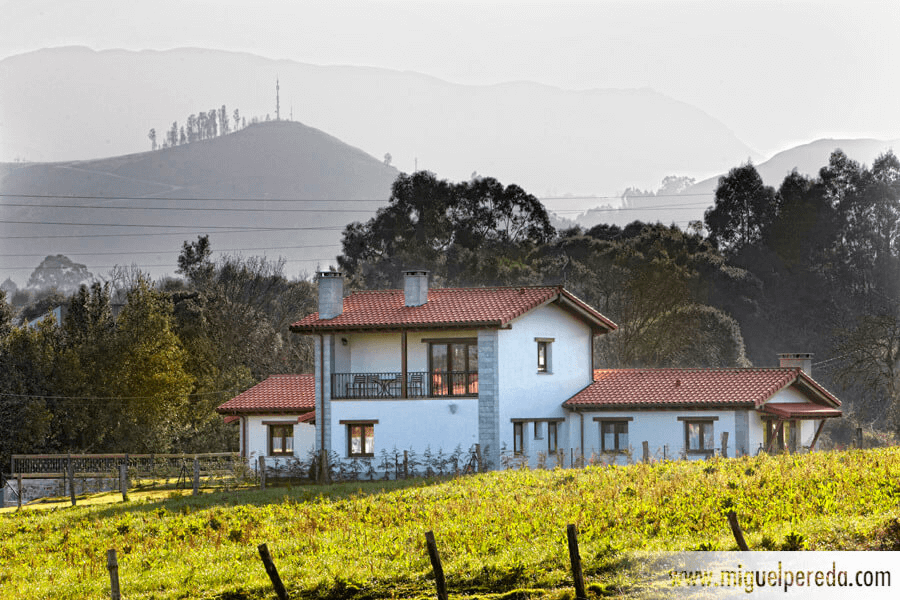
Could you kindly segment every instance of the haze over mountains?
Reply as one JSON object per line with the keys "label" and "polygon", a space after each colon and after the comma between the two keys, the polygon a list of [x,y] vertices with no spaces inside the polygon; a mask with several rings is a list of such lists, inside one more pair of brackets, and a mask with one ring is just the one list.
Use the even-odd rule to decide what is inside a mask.
{"label": "haze over mountains", "polygon": [[[51,164],[0,163],[0,193],[22,195],[4,198],[4,204],[40,204],[44,207],[7,206],[0,224],[0,279],[10,276],[21,284],[45,255],[61,253],[89,266],[96,276],[112,265],[137,264],[155,276],[173,272],[180,243],[210,232],[215,250],[287,258],[290,275],[329,264],[339,251],[340,232],[347,223],[367,219],[388,197],[398,170],[383,163],[385,152],[401,170],[427,169],[453,181],[467,179],[475,172],[519,185],[545,200],[548,209],[569,218],[598,205],[619,206],[618,194],[628,187],[655,190],[665,175],[683,175],[702,179],[679,197],[658,197],[637,203],[638,209],[596,212],[578,222],[626,224],[636,219],[684,225],[701,217],[711,202],[719,175],[752,158],[767,184],[777,186],[791,169],[814,176],[836,146],[866,164],[897,142],[872,140],[820,140],[779,153],[766,161],[701,110],[649,90],[568,90],[523,82],[481,86],[453,84],[421,74],[363,67],[325,67],[222,51],[187,49],[137,52],[66,47],[33,52],[0,60],[0,160],[59,161]],[[182,126],[188,115],[226,105],[229,115],[237,107],[245,119],[275,117],[275,78],[280,82],[281,118],[295,121],[265,122],[226,136],[149,153],[148,130],[155,127],[161,141],[174,120]],[[53,196],[85,196],[64,200]]]}
{"label": "haze over mountains", "polygon": [[481,86],[456,84],[415,73],[365,67],[319,66],[223,51],[188,49],[137,52],[120,50],[95,51],[79,47],[63,47],[18,55],[0,61],[0,161],[22,160],[37,161],[85,159],[131,153],[151,147],[146,134],[152,126],[160,132],[198,111],[221,107],[238,108],[244,116],[275,117],[275,80],[280,80],[281,115],[322,130],[379,158],[389,152],[400,169],[410,172],[417,166],[454,180],[467,179],[474,171],[519,184],[536,195],[579,194],[608,194],[632,185],[649,188],[670,174],[711,175],[757,154],[722,124],[697,108],[647,89],[625,90],[598,89],[575,91],[531,83],[516,82]]}

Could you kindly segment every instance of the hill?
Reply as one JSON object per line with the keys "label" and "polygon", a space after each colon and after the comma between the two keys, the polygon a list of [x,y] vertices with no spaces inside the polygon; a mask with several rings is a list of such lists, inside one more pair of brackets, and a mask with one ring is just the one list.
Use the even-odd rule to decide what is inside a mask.
{"label": "hill", "polygon": [[[765,183],[777,189],[785,177],[795,168],[799,173],[813,177],[817,176],[820,168],[828,164],[829,157],[835,149],[841,149],[851,158],[861,163],[870,165],[877,156],[892,148],[900,149],[900,140],[880,140],[861,138],[863,139],[822,139],[788,149],[776,154],[769,159],[756,165],[757,170]],[[714,194],[719,178],[728,173],[726,172],[704,180],[684,190],[683,195]]]}
{"label": "hill", "polygon": [[[591,227],[599,223],[605,223],[623,226],[635,220],[650,222],[662,221],[665,225],[674,222],[684,227],[691,220],[702,220],[705,209],[712,205],[719,178],[727,174],[726,170],[721,173],[698,182],[682,191],[679,195],[661,196],[632,196],[630,202],[631,208],[627,210],[599,209],[580,216],[575,221],[584,227]],[[900,140],[885,141],[872,139],[821,139],[782,151],[765,161],[754,164],[766,184],[778,188],[785,176],[795,169],[801,174],[816,177],[820,168],[828,164],[829,157],[834,150],[840,148],[851,158],[863,164],[870,164],[879,155],[892,148],[900,149]],[[746,158],[732,164],[729,169],[746,162]],[[609,205],[618,206],[618,200],[608,200]]]}
{"label": "hill", "polygon": [[[327,264],[339,251],[340,232],[348,221],[367,218],[388,199],[397,170],[321,131],[295,122],[264,122],[225,136],[171,148],[96,160],[49,163],[7,164],[0,168],[0,189],[6,204],[30,205],[6,208],[0,230],[1,274],[25,282],[28,273],[46,254],[64,254],[86,264],[95,275],[105,271],[99,267],[136,263],[155,275],[174,271],[181,242],[209,233],[214,250],[262,248],[248,253],[289,259],[288,272],[313,271],[318,263]],[[9,271],[18,265],[29,268]]]}
{"label": "hill", "polygon": [[222,106],[239,109],[249,122],[251,116],[275,115],[275,80],[280,80],[282,119],[290,115],[379,157],[389,152],[404,171],[412,172],[415,164],[452,180],[468,179],[474,171],[520,185],[535,195],[610,193],[630,185],[652,186],[671,173],[701,177],[757,155],[724,125],[698,108],[647,89],[566,90],[527,82],[499,83],[495,85],[460,85],[416,73],[364,67],[314,65],[284,60],[272,60],[244,53],[182,48],[168,51],[95,51],[79,47],[64,47],[17,55],[0,61],[0,160],[69,160],[129,153],[149,147],[148,130],[169,128],[175,119],[182,124],[189,114]]}
{"label": "hill", "polygon": [[0,514],[0,598],[18,598],[26,588],[33,597],[96,599],[109,597],[106,549],[116,548],[124,598],[271,598],[274,594],[255,548],[265,542],[291,597],[348,599],[435,597],[424,533],[433,529],[452,598],[570,598],[571,583],[565,533],[567,524],[576,524],[586,581],[593,596],[661,597],[648,591],[649,580],[663,573],[648,570],[645,551],[733,550],[737,548],[724,513],[729,509],[736,511],[750,549],[871,550],[900,548],[896,483],[900,473],[900,450],[890,449],[667,462],[617,467],[498,472],[441,480],[378,481],[210,494],[154,500]]}

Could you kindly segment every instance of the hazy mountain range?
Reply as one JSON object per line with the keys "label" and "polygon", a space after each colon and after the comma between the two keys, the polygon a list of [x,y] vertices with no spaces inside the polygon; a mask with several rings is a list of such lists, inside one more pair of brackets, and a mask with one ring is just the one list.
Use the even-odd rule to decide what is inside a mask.
{"label": "hazy mountain range", "polygon": [[[866,139],[820,140],[784,151],[764,161],[720,124],[698,109],[648,90],[563,90],[528,82],[466,87],[418,74],[362,67],[323,67],[220,51],[184,50],[136,52],[57,48],[0,60],[0,157],[58,161],[51,163],[0,163],[0,193],[5,194],[0,231],[0,280],[10,276],[21,284],[46,254],[65,254],[100,275],[112,265],[135,264],[156,276],[174,271],[180,243],[209,232],[215,251],[286,258],[288,273],[309,272],[334,260],[345,224],[368,219],[387,198],[398,171],[380,158],[389,151],[399,169],[427,168],[448,179],[468,179],[474,171],[514,183],[541,197],[569,194],[576,197],[545,199],[549,209],[568,219],[595,205],[619,206],[617,194],[627,187],[655,190],[664,175],[709,176],[753,159],[767,184],[775,186],[793,169],[814,176],[836,146],[865,164],[897,142]],[[641,199],[632,210],[598,210],[578,220],[588,227],[598,221],[623,225],[636,219],[685,225],[709,207],[719,174],[683,190],[683,195]],[[151,152],[147,132],[154,127],[160,142],[173,121],[223,105],[264,121],[230,135]],[[295,121],[264,122],[266,115],[275,119],[275,79],[279,80],[281,117]]]}
{"label": "hazy mountain range", "polygon": [[220,107],[239,108],[244,117],[276,118],[276,78],[280,85],[280,115],[322,130],[379,158],[390,152],[397,166],[408,173],[417,166],[454,180],[466,179],[474,172],[517,183],[537,195],[611,193],[631,185],[652,187],[668,174],[707,176],[758,155],[724,125],[697,108],[647,89],[597,89],[576,91],[523,82],[479,86],[455,84],[416,73],[355,66],[319,66],[223,51],[188,49],[137,52],[121,50],[95,51],[80,47],[63,47],[16,55],[0,62],[0,160],[57,161],[113,156],[149,149],[148,131],[154,127],[160,134],[175,121],[182,125],[189,114]]}

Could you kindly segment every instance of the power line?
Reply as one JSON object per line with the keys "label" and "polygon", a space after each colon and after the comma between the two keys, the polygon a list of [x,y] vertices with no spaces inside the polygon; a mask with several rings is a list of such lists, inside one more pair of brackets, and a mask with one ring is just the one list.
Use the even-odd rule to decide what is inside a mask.
{"label": "power line", "polygon": [[[84,265],[85,268],[96,269],[110,269],[121,266],[134,266],[144,268],[169,267],[177,266],[173,263],[153,264],[137,264],[125,263],[127,264],[107,265]],[[312,258],[284,260],[283,263],[295,263],[314,262],[329,261],[334,259],[334,256],[329,258]],[[0,271],[24,270],[35,269],[33,265],[28,266],[0,267]],[[40,270],[71,270],[71,266],[43,266]]]}
{"label": "power line", "polygon": [[[0,198],[71,199],[102,200],[169,200],[199,202],[291,202],[300,203],[343,202],[373,202],[388,203],[390,198],[295,198],[273,197],[245,197],[241,198],[209,197],[204,198],[186,197],[110,196],[82,195],[50,194],[28,194],[0,193]],[[576,200],[620,200],[629,198],[706,197],[715,197],[713,192],[706,193],[631,195],[624,194],[618,195],[589,195],[551,196],[534,196],[539,200],[543,201]]]}
{"label": "power line", "polygon": [[[31,399],[60,400],[96,401],[119,400],[117,401],[134,400],[144,400],[157,399],[159,396],[110,396],[106,397],[90,396],[51,396],[24,394],[20,394],[0,393],[0,397],[24,398]],[[218,391],[187,394],[186,397],[198,397],[214,395],[230,394],[234,393],[233,390],[220,390]]]}
{"label": "power line", "polygon": [[[197,234],[207,233],[207,230],[200,228],[203,226],[196,226],[193,232],[143,233],[94,234],[39,235],[2,236],[6,239],[47,239],[98,238],[121,237],[145,237],[168,236],[181,236],[192,233]],[[326,231],[327,230],[341,230],[345,226],[322,226],[318,227],[296,227],[274,228],[238,228],[236,227],[219,233],[247,233],[267,231],[289,231],[312,230]]]}
{"label": "power line", "polygon": [[[266,250],[302,249],[317,248],[340,247],[342,244],[320,244],[318,245],[290,246],[266,247],[242,248],[231,248],[211,251],[215,253]],[[77,253],[65,252],[65,256],[92,256],[115,255],[123,255],[121,251],[114,252],[87,252]],[[131,255],[156,254],[179,254],[181,250],[170,250],[148,251],[130,251],[124,254]],[[17,254],[0,254],[0,257],[45,257],[48,253]]]}
{"label": "power line", "polygon": [[165,211],[169,212],[180,211],[235,212],[251,212],[272,213],[276,212],[299,213],[371,213],[373,209],[284,209],[250,208],[202,207],[173,207],[121,206],[79,205],[36,204],[2,203],[0,207],[54,208],[67,209],[91,209],[112,210]]}
{"label": "power line", "polygon": [[[182,212],[230,212],[277,213],[361,213],[368,214],[374,212],[370,209],[325,209],[259,208],[196,207],[122,206],[76,205],[44,204],[2,203],[0,207],[10,207],[72,209],[121,210]],[[570,213],[620,211],[665,210],[681,210],[708,206],[707,203],[694,203],[647,206],[641,207],[595,207],[584,209],[559,209],[550,211],[556,213]]]}
{"label": "power line", "polygon": [[[238,231],[251,228],[238,225],[191,225],[169,224],[133,224],[111,223],[81,223],[65,222],[43,221],[32,221],[0,220],[0,223],[7,224],[44,225],[73,226],[71,227],[125,227],[148,228],[168,228],[191,229],[203,228],[210,229],[219,229],[234,230]],[[303,228],[252,226],[252,230],[257,231],[304,229],[321,229],[322,227]]]}

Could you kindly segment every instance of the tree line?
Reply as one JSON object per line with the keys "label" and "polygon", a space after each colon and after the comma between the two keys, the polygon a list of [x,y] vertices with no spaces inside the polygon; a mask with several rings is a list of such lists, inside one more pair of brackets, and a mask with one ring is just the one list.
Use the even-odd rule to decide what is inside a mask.
{"label": "tree line", "polygon": [[[595,365],[606,367],[724,367],[775,364],[776,352],[812,352],[820,359],[813,376],[847,401],[844,409],[858,421],[888,432],[900,431],[900,287],[900,161],[890,152],[866,168],[837,150],[815,178],[790,173],[777,189],[764,185],[753,164],[738,165],[719,181],[714,204],[703,219],[686,228],[644,222],[555,230],[543,205],[523,189],[486,176],[453,183],[423,171],[397,176],[389,202],[368,221],[347,224],[338,261],[350,290],[401,287],[404,268],[429,269],[433,286],[563,285],[617,323],[619,330],[594,341]],[[285,278],[282,263],[258,258],[225,257],[214,261],[207,236],[182,245],[176,277],[152,283],[140,273],[121,270],[110,282],[84,286],[66,301],[68,310],[60,324],[45,321],[34,328],[13,327],[12,307],[0,301],[0,462],[12,452],[69,451],[215,451],[235,448],[236,436],[213,408],[271,374],[312,372],[313,362],[309,339],[289,333],[288,324],[316,310],[315,285],[306,278]]]}
{"label": "tree line", "polygon": [[[224,103],[219,109],[214,108],[189,115],[180,127],[177,120],[159,134],[155,128],[150,128],[148,135],[153,152],[159,148],[168,148],[222,136],[247,127],[247,120],[245,116],[241,116],[240,110],[236,108],[230,114]],[[259,123],[259,117],[251,117],[250,124]],[[270,121],[270,115],[266,114],[265,120]]]}
{"label": "tree line", "polygon": [[314,290],[311,282],[285,278],[282,263],[258,258],[226,257],[214,262],[206,236],[184,244],[179,260],[180,278],[170,278],[154,283],[138,271],[120,270],[111,281],[84,286],[65,301],[65,316],[60,324],[50,317],[33,327],[14,327],[12,309],[0,291],[0,464],[8,464],[9,454],[44,452],[191,452],[233,450],[237,444],[237,431],[225,425],[214,408],[272,373],[308,372],[312,367],[312,355],[308,340],[289,333],[288,325],[299,316],[314,310]]}

